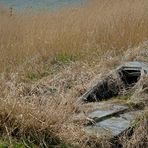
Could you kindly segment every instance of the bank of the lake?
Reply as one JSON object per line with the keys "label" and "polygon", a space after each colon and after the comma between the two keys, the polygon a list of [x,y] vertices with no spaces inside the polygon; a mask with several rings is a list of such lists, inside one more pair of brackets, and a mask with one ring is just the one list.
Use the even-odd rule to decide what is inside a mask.
{"label": "bank of the lake", "polygon": [[4,6],[9,7],[16,9],[23,10],[27,8],[36,9],[40,9],[40,10],[42,9],[51,10],[60,8],[66,6],[80,5],[85,3],[88,0],[0,0],[0,6]]}

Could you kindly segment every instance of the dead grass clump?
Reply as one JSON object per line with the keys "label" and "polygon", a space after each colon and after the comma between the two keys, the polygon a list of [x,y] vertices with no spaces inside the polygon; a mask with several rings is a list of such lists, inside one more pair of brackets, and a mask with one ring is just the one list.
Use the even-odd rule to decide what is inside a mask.
{"label": "dead grass clump", "polygon": [[45,143],[50,144],[59,143],[59,137],[57,137],[58,133],[62,126],[64,122],[68,122],[70,119],[70,113],[74,112],[74,108],[71,101],[67,102],[63,99],[55,100],[54,99],[46,101],[46,104],[42,102],[39,98],[30,98],[30,100],[26,98],[15,99],[15,98],[4,99],[0,99],[0,104],[1,102],[0,109],[0,118],[1,136],[5,136],[9,139],[13,138],[27,138],[27,140],[30,136],[30,140],[34,141],[35,144],[39,145]]}
{"label": "dead grass clump", "polygon": [[[147,110],[146,110],[144,115],[141,117],[140,117],[139,121],[136,121],[132,131],[127,131],[127,135],[125,135],[122,137],[121,137],[120,141],[123,146],[123,148],[147,148],[148,146],[148,135],[147,137],[148,133],[148,119],[147,114],[148,116],[147,112],[148,114]],[[132,132],[133,134],[134,135],[129,134]]]}

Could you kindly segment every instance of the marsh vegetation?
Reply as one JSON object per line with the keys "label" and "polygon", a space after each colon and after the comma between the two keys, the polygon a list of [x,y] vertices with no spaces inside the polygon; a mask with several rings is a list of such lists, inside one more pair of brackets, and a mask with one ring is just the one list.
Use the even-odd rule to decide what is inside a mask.
{"label": "marsh vegetation", "polygon": [[[74,7],[64,8],[53,12],[45,11],[36,12],[31,10],[25,11],[12,10],[2,7],[0,9],[0,135],[9,141],[11,145],[12,139],[29,141],[29,142],[41,147],[45,147],[59,145],[59,146],[86,147],[109,146],[110,144],[107,140],[101,140],[105,137],[98,137],[87,135],[82,129],[83,123],[78,124],[74,122],[72,117],[74,113],[78,112],[81,106],[76,100],[85,90],[90,80],[100,74],[106,73],[123,61],[138,60],[148,62],[148,45],[146,41],[148,40],[148,4],[147,0],[90,0],[85,5]],[[145,131],[147,130],[142,130],[140,142],[136,134],[132,139],[124,138],[125,146],[135,146],[146,140]],[[145,127],[145,117],[138,122],[140,126],[136,131],[138,133]],[[28,142],[23,142],[27,145]]]}

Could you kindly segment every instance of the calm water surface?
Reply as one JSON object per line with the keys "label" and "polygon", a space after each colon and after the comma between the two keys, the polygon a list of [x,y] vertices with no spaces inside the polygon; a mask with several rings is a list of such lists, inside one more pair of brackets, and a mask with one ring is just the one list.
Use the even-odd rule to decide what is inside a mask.
{"label": "calm water surface", "polygon": [[56,9],[60,7],[68,6],[73,5],[78,5],[82,4],[88,0],[0,0],[0,7],[2,4],[2,6],[4,5],[10,7],[12,7],[16,9],[23,9],[27,8],[40,9],[46,9],[50,10],[52,9]]}

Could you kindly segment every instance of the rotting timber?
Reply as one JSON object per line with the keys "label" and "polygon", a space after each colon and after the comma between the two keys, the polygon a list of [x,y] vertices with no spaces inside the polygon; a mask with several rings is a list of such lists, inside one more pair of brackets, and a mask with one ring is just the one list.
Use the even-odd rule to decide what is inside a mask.
{"label": "rotting timber", "polygon": [[92,86],[82,97],[83,100],[87,102],[101,101],[102,100],[111,98],[119,95],[122,94],[122,90],[124,89],[126,90],[130,89],[135,86],[135,85],[140,79],[143,75],[147,75],[148,73],[148,64],[139,62],[127,62],[119,67],[105,78],[104,79],[99,81],[96,85]]}
{"label": "rotting timber", "polygon": [[[131,124],[138,115],[140,115],[139,116],[143,114],[143,107],[142,109],[134,108],[130,108],[127,103],[120,104],[114,104],[114,103],[110,101],[110,98],[116,97],[117,98],[122,95],[127,95],[125,94],[127,93],[123,94],[123,90],[128,92],[132,92],[131,96],[133,96],[137,90],[141,90],[142,93],[144,88],[140,82],[143,78],[148,76],[148,63],[144,63],[136,61],[134,62],[127,62],[120,66],[111,73],[104,78],[105,79],[100,80],[85,93],[82,95],[81,99],[84,103],[84,105],[89,103],[93,106],[92,104],[98,103],[98,105],[97,109],[92,109],[86,113],[86,115],[90,122],[84,127],[85,131],[89,133],[97,134],[101,133],[102,134],[109,134],[113,136],[113,137],[117,137],[130,128]],[[145,101],[148,101],[148,94],[146,94]],[[140,104],[140,100],[138,103],[137,102],[135,103]],[[148,88],[148,84],[146,84],[147,86],[146,87]],[[129,100],[132,98],[130,96]],[[134,104],[134,98],[132,101],[133,101]],[[108,100],[106,101],[103,100]]]}

